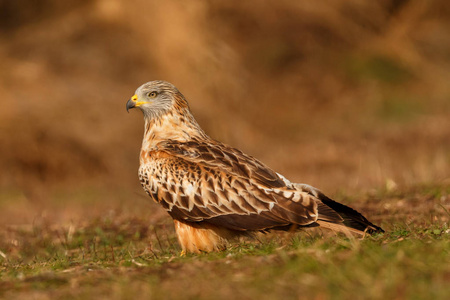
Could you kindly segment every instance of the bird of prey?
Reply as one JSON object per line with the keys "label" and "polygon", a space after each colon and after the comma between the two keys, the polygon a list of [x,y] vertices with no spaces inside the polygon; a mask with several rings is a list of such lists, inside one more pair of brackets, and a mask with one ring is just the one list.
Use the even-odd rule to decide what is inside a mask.
{"label": "bird of prey", "polygon": [[322,227],[347,234],[352,233],[363,235],[367,233],[384,232],[381,228],[371,223],[362,215],[353,209],[330,199],[317,189],[309,185],[293,183],[255,158],[225,144],[210,138],[200,127],[192,115],[187,101],[174,85],[164,81],[152,81],[141,85],[126,104],[126,109],[138,108],[143,112],[145,123],[145,131],[140,156],[139,179],[146,193],[166,210],[173,219],[178,239],[183,253],[190,252],[194,253],[216,251],[225,249],[228,241],[235,237],[251,235],[256,232],[265,232],[273,230],[289,231],[309,227]]}

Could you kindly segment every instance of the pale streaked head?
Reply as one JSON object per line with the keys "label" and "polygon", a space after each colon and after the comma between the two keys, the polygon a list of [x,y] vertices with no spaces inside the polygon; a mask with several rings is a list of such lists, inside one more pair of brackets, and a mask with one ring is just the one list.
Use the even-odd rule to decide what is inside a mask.
{"label": "pale streaked head", "polygon": [[168,82],[159,80],[148,82],[140,86],[136,91],[134,96],[127,102],[126,107],[127,111],[132,108],[139,108],[144,113],[144,117],[152,119],[157,118],[175,109],[181,109],[185,108],[189,110],[187,102],[184,97],[175,86]]}

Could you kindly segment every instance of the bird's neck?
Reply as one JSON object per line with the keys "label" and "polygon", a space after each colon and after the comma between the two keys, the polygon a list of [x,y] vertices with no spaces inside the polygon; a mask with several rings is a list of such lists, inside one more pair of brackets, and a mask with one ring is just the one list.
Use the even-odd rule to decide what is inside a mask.
{"label": "bird's neck", "polygon": [[169,140],[183,142],[187,142],[193,139],[204,139],[208,137],[200,127],[190,112],[184,114],[174,113],[168,113],[158,117],[159,118],[145,118],[145,129],[142,147],[141,151],[149,151],[156,150],[159,143]]}

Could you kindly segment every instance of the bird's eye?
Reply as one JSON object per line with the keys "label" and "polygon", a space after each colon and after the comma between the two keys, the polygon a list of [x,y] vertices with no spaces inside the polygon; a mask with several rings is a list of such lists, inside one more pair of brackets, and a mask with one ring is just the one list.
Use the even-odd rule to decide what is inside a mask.
{"label": "bird's eye", "polygon": [[148,95],[149,98],[155,98],[157,96],[157,92],[153,91],[151,92],[149,92]]}

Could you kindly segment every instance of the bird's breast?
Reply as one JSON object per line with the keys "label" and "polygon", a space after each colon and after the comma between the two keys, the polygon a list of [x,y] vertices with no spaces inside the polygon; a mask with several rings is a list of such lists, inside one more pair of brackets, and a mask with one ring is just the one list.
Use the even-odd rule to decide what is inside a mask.
{"label": "bird's breast", "polygon": [[170,201],[175,197],[176,198],[180,195],[184,195],[189,197],[194,195],[197,190],[196,181],[197,183],[197,176],[200,172],[196,169],[199,166],[184,163],[181,159],[172,156],[160,151],[141,151],[141,162],[138,173],[141,184],[146,192],[151,196],[153,200],[159,203]]}

